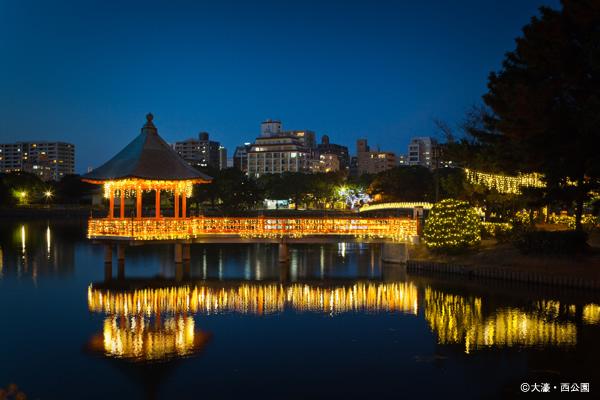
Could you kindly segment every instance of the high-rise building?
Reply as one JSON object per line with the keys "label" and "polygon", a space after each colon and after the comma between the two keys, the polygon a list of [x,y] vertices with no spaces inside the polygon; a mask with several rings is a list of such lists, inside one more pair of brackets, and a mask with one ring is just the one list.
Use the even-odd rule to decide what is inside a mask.
{"label": "high-rise building", "polygon": [[310,172],[311,158],[311,152],[296,136],[287,136],[279,135],[270,137],[260,137],[255,140],[248,152],[248,176],[253,177],[258,177],[264,174],[277,174],[287,172]]}
{"label": "high-rise building", "polygon": [[436,168],[438,159],[439,146],[436,140],[430,137],[413,137],[408,146],[408,165],[418,165],[430,168]]}
{"label": "high-rise building", "polygon": [[44,180],[54,180],[58,181],[67,175],[75,173],[75,147],[72,143],[36,141],[37,142],[19,142],[7,144],[0,144],[0,171],[6,173],[23,171],[35,174]]}
{"label": "high-rise building", "polygon": [[348,149],[347,147],[342,145],[331,143],[327,135],[323,135],[321,142],[317,147],[318,155],[336,155],[339,163],[339,170],[347,171],[350,166],[350,161]]}
{"label": "high-rise building", "polygon": [[210,140],[208,132],[200,132],[197,139],[191,138],[183,141],[177,142],[173,146],[176,152],[190,165],[196,167],[211,167],[217,169],[219,169],[221,165],[220,158],[220,152],[221,146],[219,142]]}
{"label": "high-rise building", "polygon": [[367,143],[367,139],[359,139],[357,142],[357,175],[359,176],[365,174],[375,174],[393,168],[397,166],[397,159],[395,153],[383,151],[371,151]]}
{"label": "high-rise building", "polygon": [[219,169],[224,169],[228,168],[227,150],[224,146],[220,146],[219,149]]}
{"label": "high-rise building", "polygon": [[251,143],[246,143],[241,146],[237,146],[234,152],[233,157],[233,167],[240,170],[244,172],[248,172],[248,153],[251,147]]}

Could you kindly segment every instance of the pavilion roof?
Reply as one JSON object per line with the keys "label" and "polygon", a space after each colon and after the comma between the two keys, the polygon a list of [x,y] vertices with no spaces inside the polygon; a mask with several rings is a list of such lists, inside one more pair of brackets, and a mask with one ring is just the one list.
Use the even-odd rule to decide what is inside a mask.
{"label": "pavilion roof", "polygon": [[152,122],[153,118],[152,114],[148,114],[146,123],[142,128],[140,134],[116,155],[104,164],[81,177],[85,180],[96,181],[113,180],[131,178],[137,178],[151,180],[189,180],[212,181],[211,177],[198,171],[189,165],[159,136],[156,128]]}

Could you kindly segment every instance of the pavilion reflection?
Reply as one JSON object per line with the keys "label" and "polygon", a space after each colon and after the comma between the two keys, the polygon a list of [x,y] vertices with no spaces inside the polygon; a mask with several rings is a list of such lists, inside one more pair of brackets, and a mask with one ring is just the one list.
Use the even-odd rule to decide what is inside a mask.
{"label": "pavilion reflection", "polygon": [[[444,293],[427,287],[425,290],[424,301],[425,318],[436,335],[440,344],[459,344],[464,346],[465,353],[485,348],[499,348],[519,346],[558,347],[570,348],[577,344],[577,325],[574,321],[576,314],[576,305],[562,305],[557,301],[539,301],[534,303],[530,310],[513,307],[500,308],[491,312],[486,316],[483,310],[481,298]],[[593,304],[584,306],[584,317],[587,308],[590,321],[594,317]]]}
{"label": "pavilion reflection", "polygon": [[151,362],[167,360],[180,357],[186,357],[196,354],[204,348],[210,337],[208,333],[195,330],[195,323],[193,317],[186,315],[170,316],[163,320],[159,315],[149,319],[146,315],[136,315],[122,316],[112,315],[105,318],[102,333],[92,337],[88,344],[88,348],[91,352],[110,357],[125,359],[131,361]]}

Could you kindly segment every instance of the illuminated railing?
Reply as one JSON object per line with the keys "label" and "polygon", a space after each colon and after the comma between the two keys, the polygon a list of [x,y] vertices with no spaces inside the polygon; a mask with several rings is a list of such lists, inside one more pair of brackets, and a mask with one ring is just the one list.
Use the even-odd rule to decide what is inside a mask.
{"label": "illuminated railing", "polygon": [[343,235],[370,238],[387,238],[395,240],[405,240],[412,236],[417,234],[417,221],[409,218],[249,218],[214,218],[197,217],[180,219],[170,218],[156,219],[152,218],[134,219],[90,219],[88,223],[88,238],[128,238],[138,240],[160,240],[197,238],[206,235],[237,235],[243,237],[267,238],[317,236],[328,235]]}
{"label": "illuminated railing", "polygon": [[422,207],[423,209],[428,210],[434,205],[428,202],[391,202],[389,203],[367,204],[362,206],[359,210],[361,212],[382,210],[393,209],[413,209],[418,207]]}
{"label": "illuminated railing", "polygon": [[245,284],[232,288],[212,288],[208,286],[152,288],[121,292],[97,289],[92,286],[88,287],[88,307],[90,311],[122,316],[139,315],[150,316],[163,313],[192,313],[211,314],[229,312],[260,315],[281,312],[288,308],[298,311],[319,312],[329,314],[362,311],[373,312],[380,311],[401,312],[417,315],[417,287],[409,283],[356,283],[350,286],[331,287],[311,286],[307,284],[294,284],[287,286],[276,284]]}
{"label": "illuminated railing", "polygon": [[[425,292],[425,317],[431,328],[437,334],[439,344],[464,344],[465,352],[469,353],[474,349],[489,347],[535,346],[550,346],[567,347],[574,346],[577,341],[577,326],[571,322],[553,321],[548,318],[557,311],[556,302],[544,303],[537,303],[537,312],[527,312],[514,308],[501,309],[489,316],[484,318],[482,312],[481,299],[476,297],[467,297],[443,293],[427,288]],[[569,306],[568,312],[572,312]]]}

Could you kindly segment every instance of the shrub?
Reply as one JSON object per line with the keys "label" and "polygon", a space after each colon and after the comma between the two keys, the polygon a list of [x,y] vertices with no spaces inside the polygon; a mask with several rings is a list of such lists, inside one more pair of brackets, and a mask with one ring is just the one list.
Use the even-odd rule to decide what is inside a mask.
{"label": "shrub", "polygon": [[513,229],[513,225],[509,223],[501,222],[482,222],[482,232],[481,234],[483,238],[494,238],[500,241],[505,241],[510,235]]}
{"label": "shrub", "polygon": [[514,242],[516,246],[523,254],[573,254],[582,252],[587,249],[587,240],[588,236],[586,232],[570,230],[572,231],[526,231],[519,234]]}
{"label": "shrub", "polygon": [[479,244],[481,237],[481,224],[480,219],[475,209],[465,202],[452,199],[446,199],[434,205],[430,211],[424,227],[424,237],[427,246],[432,249],[444,251],[448,251],[464,249]]}

